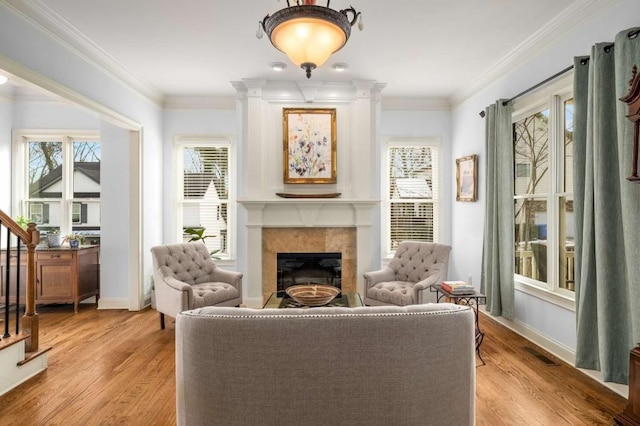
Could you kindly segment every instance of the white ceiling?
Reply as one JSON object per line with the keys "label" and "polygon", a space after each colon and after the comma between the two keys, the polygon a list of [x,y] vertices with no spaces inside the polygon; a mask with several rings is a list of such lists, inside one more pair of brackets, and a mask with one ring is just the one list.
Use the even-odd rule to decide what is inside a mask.
{"label": "white ceiling", "polygon": [[[140,87],[145,87],[161,96],[232,96],[236,93],[230,82],[248,78],[261,78],[275,80],[306,80],[304,72],[289,62],[285,55],[274,48],[266,37],[258,41],[255,35],[260,20],[285,6],[287,1],[265,0],[33,0],[29,1],[6,0],[12,5],[61,37],[111,71]],[[573,14],[594,0],[407,0],[395,2],[376,0],[333,0],[330,7],[343,10],[351,5],[363,15],[364,31],[353,28],[350,40],[342,50],[334,54],[325,65],[313,72],[311,79],[325,81],[368,79],[387,84],[382,96],[453,99],[468,90],[484,76],[496,71],[496,65],[518,52],[522,55],[538,39],[537,50],[544,39],[540,31],[554,32],[554,37],[562,34],[562,18]],[[344,74],[332,71],[331,63],[345,62],[350,66]],[[287,63],[287,69],[282,72],[271,71],[269,64],[277,61]]]}

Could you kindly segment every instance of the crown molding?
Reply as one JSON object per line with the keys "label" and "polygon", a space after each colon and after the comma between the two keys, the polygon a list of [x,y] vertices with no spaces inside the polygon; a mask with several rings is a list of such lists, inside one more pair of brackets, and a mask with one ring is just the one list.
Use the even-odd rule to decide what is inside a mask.
{"label": "crown molding", "polygon": [[200,96],[166,96],[162,108],[169,109],[203,109],[226,110],[235,110],[236,106],[236,97],[232,96],[228,97]]}
{"label": "crown molding", "polygon": [[[201,109],[232,110],[236,108],[237,97],[177,96],[166,96],[163,106],[166,109]],[[447,98],[427,98],[381,97],[382,110],[391,111],[451,111],[451,106]],[[262,80],[259,89],[265,89],[264,93],[269,100],[301,102],[307,99],[299,82],[273,82]],[[328,101],[345,100],[350,101],[354,100],[353,87],[344,84],[326,83],[317,83],[313,86],[315,101]],[[385,84],[375,83],[371,88],[372,95],[379,95]],[[234,88],[243,94],[246,87],[242,82],[234,82]],[[337,90],[341,90],[345,93],[341,96],[335,95]]]}
{"label": "crown molding", "polygon": [[76,104],[96,114],[102,119],[120,127],[131,130],[140,130],[142,126],[138,122],[108,108],[65,86],[58,83],[43,75],[29,69],[7,57],[0,55],[0,68],[8,72],[24,81],[39,87],[65,100]]}
{"label": "crown molding", "polygon": [[[553,42],[560,38],[575,27],[618,0],[576,0],[569,6],[514,49],[481,75],[474,81],[459,90],[451,96],[450,103],[454,108],[509,72],[524,65],[539,54]],[[568,63],[572,58],[567,58]]]}
{"label": "crown molding", "polygon": [[241,81],[232,82],[233,86],[237,90],[238,95],[246,93],[250,96],[258,97],[266,101],[272,102],[303,103],[348,103],[356,100],[357,88],[353,81],[340,82],[318,81],[309,82],[257,79],[244,79]]}
{"label": "crown molding", "polygon": [[119,81],[136,93],[161,106],[164,100],[164,95],[156,88],[129,71],[118,61],[79,31],[63,18],[40,0],[0,0],[4,4],[42,30],[49,36],[97,67],[111,77]]}
{"label": "crown molding", "polygon": [[445,98],[435,98],[417,97],[413,98],[409,97],[382,97],[381,108],[386,111],[451,111],[451,106],[449,100]]}

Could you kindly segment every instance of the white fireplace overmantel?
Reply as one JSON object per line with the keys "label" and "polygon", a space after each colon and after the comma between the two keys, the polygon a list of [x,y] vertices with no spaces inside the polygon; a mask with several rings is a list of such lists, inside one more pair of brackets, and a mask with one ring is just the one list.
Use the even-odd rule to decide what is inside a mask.
{"label": "white fireplace overmantel", "polygon": [[287,227],[335,227],[358,226],[372,226],[373,210],[380,204],[380,200],[342,199],[310,198],[306,199],[265,199],[237,200],[242,205],[247,209],[247,226],[252,227],[276,227],[280,226]]}
{"label": "white fireplace overmantel", "polygon": [[373,240],[375,210],[380,206],[380,200],[366,199],[316,198],[302,199],[241,199],[237,202],[247,210],[247,219],[246,223],[248,242],[246,255],[247,265],[245,302],[248,306],[261,307],[263,302],[262,283],[262,229],[269,227],[318,228],[356,227],[356,231],[357,281],[356,288],[361,294],[364,287],[363,273],[372,269],[375,244]]}

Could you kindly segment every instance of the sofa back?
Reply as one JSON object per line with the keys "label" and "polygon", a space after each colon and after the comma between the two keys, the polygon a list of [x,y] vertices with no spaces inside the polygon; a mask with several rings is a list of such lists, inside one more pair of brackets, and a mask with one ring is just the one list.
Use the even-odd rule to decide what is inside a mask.
{"label": "sofa back", "polygon": [[427,304],[402,307],[389,306],[350,308],[262,309],[209,307],[180,313],[176,322],[176,377],[178,425],[384,425],[472,425],[475,417],[475,367],[474,314],[470,308],[451,304]]}

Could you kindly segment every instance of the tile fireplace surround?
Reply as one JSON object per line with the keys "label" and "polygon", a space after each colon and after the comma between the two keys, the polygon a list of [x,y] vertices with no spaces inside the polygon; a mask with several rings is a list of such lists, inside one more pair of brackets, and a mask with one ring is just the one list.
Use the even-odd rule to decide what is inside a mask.
{"label": "tile fireplace surround", "polygon": [[356,231],[355,227],[307,228],[262,228],[262,257],[263,267],[262,271],[263,299],[266,300],[270,294],[277,290],[277,253],[300,252],[306,253],[340,252],[342,257],[342,291],[356,291]]}
{"label": "tile fireplace surround", "polygon": [[269,295],[276,290],[276,252],[341,252],[343,260],[343,289],[361,292],[364,284],[363,273],[372,269],[374,252],[373,235],[373,213],[380,201],[331,199],[305,199],[293,201],[284,199],[282,200],[240,200],[239,203],[247,210],[248,246],[247,265],[245,301],[247,306],[260,307]]}

